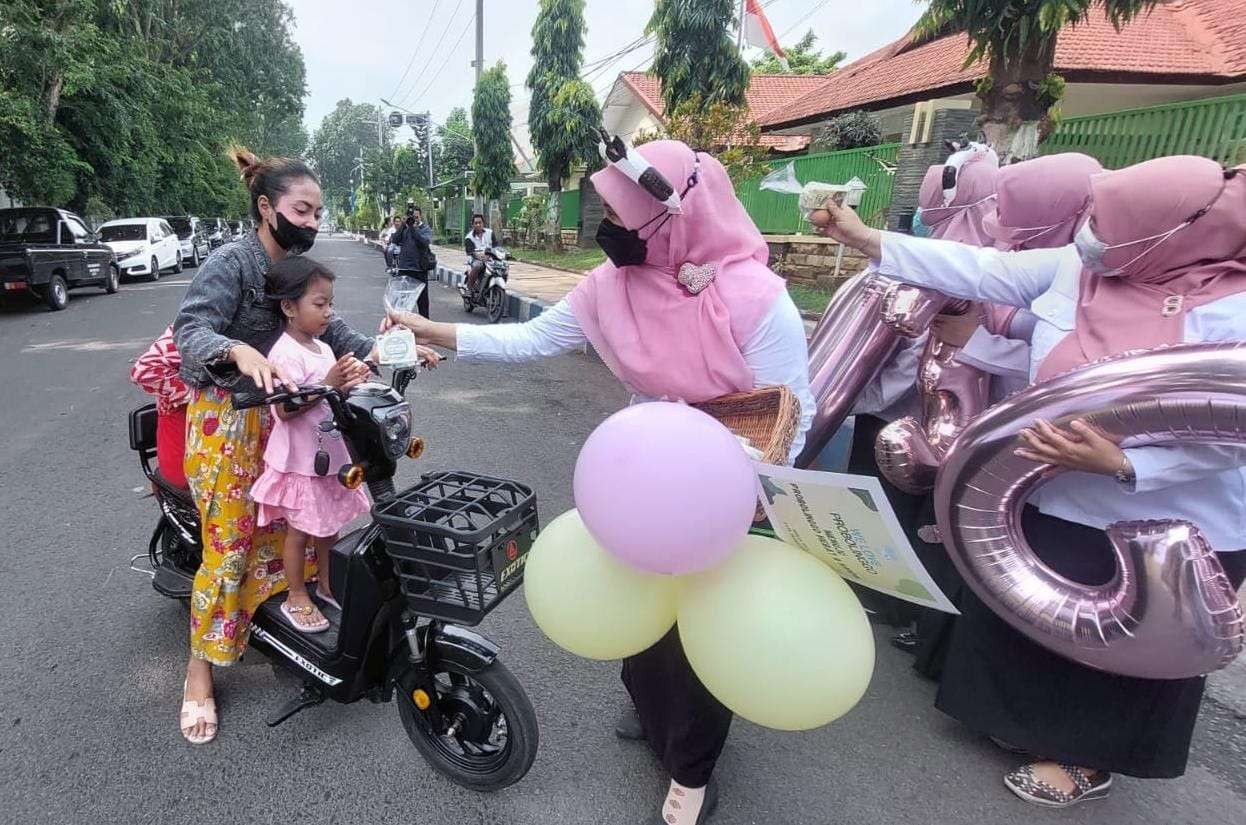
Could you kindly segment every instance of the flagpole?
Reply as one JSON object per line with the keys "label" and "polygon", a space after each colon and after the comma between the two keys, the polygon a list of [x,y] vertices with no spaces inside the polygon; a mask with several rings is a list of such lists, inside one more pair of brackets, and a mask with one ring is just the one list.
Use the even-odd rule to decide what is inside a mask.
{"label": "flagpole", "polygon": [[743,54],[743,43],[746,8],[746,0],[740,0],[739,6],[740,8],[738,21],[737,42],[737,48],[740,53]]}

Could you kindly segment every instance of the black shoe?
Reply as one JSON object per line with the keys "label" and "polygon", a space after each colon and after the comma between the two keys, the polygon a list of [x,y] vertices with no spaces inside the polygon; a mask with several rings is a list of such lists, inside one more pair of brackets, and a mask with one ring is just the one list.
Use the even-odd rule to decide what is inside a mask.
{"label": "black shoe", "polygon": [[615,726],[615,735],[621,739],[634,741],[645,740],[645,735],[639,719],[634,707],[629,704],[620,714]]}
{"label": "black shoe", "polygon": [[892,636],[890,642],[893,647],[908,653],[915,653],[921,641],[915,632],[911,631],[903,631]]}

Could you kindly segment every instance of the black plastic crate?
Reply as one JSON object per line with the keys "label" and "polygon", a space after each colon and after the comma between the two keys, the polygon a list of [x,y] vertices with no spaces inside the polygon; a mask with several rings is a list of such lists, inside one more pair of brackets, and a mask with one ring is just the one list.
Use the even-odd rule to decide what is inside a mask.
{"label": "black plastic crate", "polygon": [[447,472],[424,476],[418,484],[373,507],[373,515],[384,531],[387,547],[412,610],[424,616],[469,625],[477,624],[522,582],[525,558],[539,529],[535,494],[525,484],[464,472]]}

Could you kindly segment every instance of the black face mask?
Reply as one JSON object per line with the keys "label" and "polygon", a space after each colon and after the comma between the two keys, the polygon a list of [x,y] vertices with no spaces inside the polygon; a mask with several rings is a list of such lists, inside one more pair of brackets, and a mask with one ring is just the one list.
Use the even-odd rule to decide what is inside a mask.
{"label": "black face mask", "polygon": [[276,226],[269,226],[273,238],[280,247],[291,254],[302,254],[311,249],[315,242],[318,232],[315,228],[297,226],[290,221],[279,211],[274,210],[276,217]]}
{"label": "black face mask", "polygon": [[643,264],[647,255],[647,241],[641,238],[637,230],[629,230],[610,221],[603,219],[594,238],[609,260],[618,268]]}

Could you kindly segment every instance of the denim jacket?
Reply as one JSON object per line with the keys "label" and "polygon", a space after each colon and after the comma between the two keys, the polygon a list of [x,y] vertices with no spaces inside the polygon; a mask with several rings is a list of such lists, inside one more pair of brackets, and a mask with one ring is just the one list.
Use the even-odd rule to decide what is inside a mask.
{"label": "denim jacket", "polygon": [[[252,233],[242,239],[217,250],[202,264],[187,290],[174,323],[175,343],[182,357],[181,377],[190,386],[202,388],[214,383],[231,390],[242,376],[225,377],[207,368],[223,363],[231,347],[244,342],[265,355],[283,332],[279,305],[265,295],[266,274],[272,263],[257,236]],[[339,356],[352,352],[362,359],[370,353],[375,340],[353,330],[339,317],[334,317],[321,339]]]}

